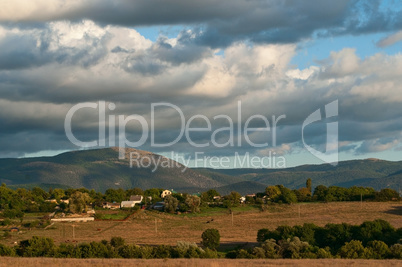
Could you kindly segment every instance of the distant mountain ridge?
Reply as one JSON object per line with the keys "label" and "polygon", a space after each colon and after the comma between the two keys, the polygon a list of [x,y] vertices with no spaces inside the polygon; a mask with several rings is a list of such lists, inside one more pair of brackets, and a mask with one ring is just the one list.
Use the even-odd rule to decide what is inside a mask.
{"label": "distant mountain ridge", "polygon": [[[151,188],[172,188],[177,191],[200,192],[213,188],[225,194],[231,191],[237,191],[243,194],[263,191],[266,186],[280,184],[290,188],[299,188],[305,186],[306,179],[311,178],[313,182],[313,187],[320,184],[328,186],[334,185],[343,187],[358,186],[368,186],[376,189],[389,188],[400,190],[402,186],[402,161],[396,162],[374,159],[344,161],[339,163],[336,167],[328,164],[314,165],[304,165],[296,167],[281,169],[229,169],[187,168],[181,164],[150,152],[126,148],[126,160],[118,160],[118,148],[99,149],[67,152],[53,157],[45,157],[14,159],[0,159],[0,182],[13,187],[20,187],[40,186],[45,188],[54,187],[70,187],[74,188],[83,187],[100,191],[104,191],[109,188],[126,188],[139,187],[144,189]],[[145,157],[151,160],[148,168],[130,167],[129,152],[135,152],[141,157]],[[157,160],[169,160],[173,165],[169,168],[154,168]]]}

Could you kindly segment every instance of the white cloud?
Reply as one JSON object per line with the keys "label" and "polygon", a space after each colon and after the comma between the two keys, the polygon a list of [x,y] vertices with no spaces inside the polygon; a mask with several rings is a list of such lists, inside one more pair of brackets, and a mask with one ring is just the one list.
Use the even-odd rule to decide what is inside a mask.
{"label": "white cloud", "polygon": [[384,38],[377,42],[377,46],[382,48],[390,46],[395,44],[396,43],[400,42],[402,39],[402,31],[399,31],[395,33]]}

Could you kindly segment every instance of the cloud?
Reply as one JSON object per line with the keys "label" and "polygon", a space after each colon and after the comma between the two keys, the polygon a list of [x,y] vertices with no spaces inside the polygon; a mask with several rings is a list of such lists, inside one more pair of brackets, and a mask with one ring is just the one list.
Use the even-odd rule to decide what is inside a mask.
{"label": "cloud", "polygon": [[[287,115],[278,122],[276,147],[272,147],[273,132],[257,132],[249,135],[255,143],[269,142],[268,148],[254,148],[241,137],[242,145],[219,148],[212,146],[200,149],[210,155],[231,155],[234,150],[262,155],[270,150],[282,155],[290,154],[301,149],[301,125],[309,114],[335,100],[339,100],[339,118],[340,140],[344,151],[363,153],[391,149],[400,143],[387,139],[402,131],[400,105],[402,101],[401,75],[402,55],[388,55],[380,53],[361,59],[352,47],[330,52],[327,58],[303,69],[296,68],[290,63],[297,52],[297,44],[253,42],[238,39],[234,42],[228,42],[222,54],[217,54],[215,49],[204,45],[200,41],[205,31],[190,29],[172,38],[162,37],[154,42],[142,36],[133,28],[96,23],[90,20],[46,22],[39,27],[0,26],[0,108],[5,111],[0,116],[0,138],[1,156],[19,155],[45,150],[63,150],[76,148],[67,140],[64,131],[64,118],[70,107],[81,102],[105,100],[116,104],[116,110],[107,110],[107,115],[142,115],[150,124],[151,112],[151,103],[168,102],[176,105],[182,110],[186,121],[196,114],[203,114],[212,122],[211,131],[190,136],[195,142],[202,143],[211,140],[211,132],[229,126],[228,119],[213,119],[217,115],[225,115],[231,118],[235,129],[243,125],[249,117],[256,114],[267,117],[272,127],[273,116]],[[179,135],[181,119],[175,110],[165,108],[156,110],[155,130],[157,142],[169,142]],[[73,119],[73,130],[79,139],[89,141],[98,139],[98,110],[87,109],[79,112]],[[326,120],[310,125],[306,132],[306,143],[318,148],[324,147],[326,140]],[[186,139],[182,138],[174,147],[158,148],[161,152],[173,150],[182,153],[191,153],[199,150],[189,146]],[[138,140],[141,133],[137,124],[128,124],[127,139]],[[247,26],[243,29],[234,29],[234,35],[246,36]],[[263,120],[253,120],[250,127],[264,127]],[[228,131],[217,137],[222,144],[227,141]],[[241,101],[242,119],[238,118],[238,101]],[[154,150],[149,141],[141,149]],[[238,141],[238,131],[234,132],[233,137]],[[358,148],[355,143],[365,144]],[[364,140],[378,140],[371,143]]]}
{"label": "cloud", "polygon": [[370,140],[366,140],[357,148],[356,153],[358,154],[362,154],[374,152],[379,152],[391,149],[397,147],[400,143],[401,140],[396,139],[392,138],[385,138],[381,139],[377,138],[376,139]]}
{"label": "cloud", "polygon": [[382,48],[390,46],[395,44],[396,43],[400,42],[402,39],[402,31],[399,31],[395,33],[384,38],[377,42],[377,46]]}
{"label": "cloud", "polygon": [[381,32],[388,32],[401,29],[402,19],[398,8],[385,10],[380,7],[381,1],[345,0],[334,1],[326,0],[312,0],[307,2],[274,0],[270,1],[225,0],[218,1],[210,0],[192,2],[177,0],[162,1],[120,0],[113,1],[101,0],[76,0],[72,1],[60,0],[50,2],[42,0],[33,0],[28,3],[21,0],[3,1],[0,13],[0,22],[7,23],[22,23],[27,24],[66,20],[77,22],[85,19],[90,20],[102,25],[117,25],[130,27],[164,25],[186,25],[193,29],[195,45],[207,46],[212,48],[227,47],[238,41],[249,41],[255,43],[293,43],[318,36],[326,37],[352,34],[355,35]]}

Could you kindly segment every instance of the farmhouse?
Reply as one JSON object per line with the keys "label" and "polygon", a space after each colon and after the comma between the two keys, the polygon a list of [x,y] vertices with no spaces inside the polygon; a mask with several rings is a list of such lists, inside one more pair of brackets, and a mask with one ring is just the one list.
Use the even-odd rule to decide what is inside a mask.
{"label": "farmhouse", "polygon": [[102,207],[105,209],[119,209],[120,207],[120,203],[114,203],[108,202],[104,202],[103,204],[102,202]]}
{"label": "farmhouse", "polygon": [[172,193],[172,191],[168,190],[164,190],[161,194],[161,198],[163,199],[164,198],[168,195],[171,195]]}
{"label": "farmhouse", "polygon": [[121,208],[131,208],[135,206],[135,204],[140,204],[142,202],[143,198],[143,196],[139,195],[134,195],[130,196],[130,201],[122,201],[121,204]]}

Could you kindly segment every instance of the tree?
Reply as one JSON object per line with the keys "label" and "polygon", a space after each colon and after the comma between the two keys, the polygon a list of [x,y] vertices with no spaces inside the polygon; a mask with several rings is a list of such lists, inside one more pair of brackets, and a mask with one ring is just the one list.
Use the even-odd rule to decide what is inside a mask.
{"label": "tree", "polygon": [[391,252],[387,244],[386,244],[382,241],[375,240],[373,241],[368,242],[368,248],[367,246],[368,253],[370,258],[377,259],[383,259],[388,258]]}
{"label": "tree", "polygon": [[65,191],[62,189],[57,188],[53,190],[52,189],[51,197],[57,200],[58,201],[60,201],[65,195]]}
{"label": "tree", "polygon": [[315,200],[321,201],[325,201],[326,199],[327,192],[328,190],[326,186],[322,185],[318,185],[315,189],[313,195]]}
{"label": "tree", "polygon": [[171,195],[169,195],[164,198],[165,206],[165,211],[170,213],[174,213],[175,212],[177,208],[179,203],[177,199]]}
{"label": "tree", "polygon": [[121,247],[125,244],[125,240],[121,237],[112,237],[110,242],[111,246],[115,247],[116,248]]}
{"label": "tree", "polygon": [[278,186],[268,186],[265,190],[266,195],[273,201],[277,201],[277,200],[279,197],[281,193],[281,191]]}
{"label": "tree", "polygon": [[289,203],[287,204],[296,203],[297,201],[297,197],[295,193],[291,190],[283,186],[279,186],[280,191],[281,193],[279,199],[284,203]]}
{"label": "tree", "polygon": [[231,206],[236,206],[240,203],[240,199],[241,197],[240,193],[236,192],[237,191],[233,191],[228,195],[226,197],[228,201]]}
{"label": "tree", "polygon": [[375,200],[378,201],[385,201],[398,200],[399,198],[399,193],[393,189],[385,188],[386,189],[381,189],[380,192],[376,192],[375,195]]}
{"label": "tree", "polygon": [[218,230],[216,229],[211,228],[206,230],[202,233],[202,244],[207,248],[215,250],[219,245],[220,243],[220,235]]}
{"label": "tree", "polygon": [[201,200],[204,202],[211,202],[213,201],[215,196],[220,196],[220,195],[215,189],[211,189],[207,191],[202,193],[201,196]]}
{"label": "tree", "polygon": [[120,188],[116,190],[114,189],[108,189],[105,191],[105,195],[106,201],[111,202],[115,202],[119,203],[125,200],[126,200],[126,192],[122,189]]}
{"label": "tree", "polygon": [[192,213],[195,213],[200,211],[199,207],[201,203],[201,199],[197,196],[193,195],[188,195],[185,201],[185,203],[190,209]]}
{"label": "tree", "polygon": [[311,191],[307,190],[309,189],[304,187],[297,190],[293,190],[293,191],[296,195],[298,203],[299,202],[303,202],[310,201],[311,199]]}
{"label": "tree", "polygon": [[139,195],[144,196],[144,191],[140,188],[136,187],[136,188],[126,190],[126,197],[128,200],[130,196],[133,195]]}
{"label": "tree", "polygon": [[312,190],[312,182],[311,178],[308,178],[306,181],[306,187],[309,191],[311,196]]}
{"label": "tree", "polygon": [[56,247],[55,248],[54,242],[51,238],[34,236],[31,239],[27,240],[21,241],[18,247],[17,248],[17,252],[19,256],[28,257],[51,257],[54,255]]}
{"label": "tree", "polygon": [[82,211],[86,211],[87,207],[87,205],[91,200],[88,193],[83,193],[79,191],[77,191],[71,195],[69,201],[69,205],[70,211],[74,212],[75,213],[81,213]]}
{"label": "tree", "polygon": [[367,258],[367,251],[364,247],[361,241],[355,240],[353,240],[349,242],[346,242],[344,246],[341,247],[338,253],[342,258],[357,259],[362,259]]}

